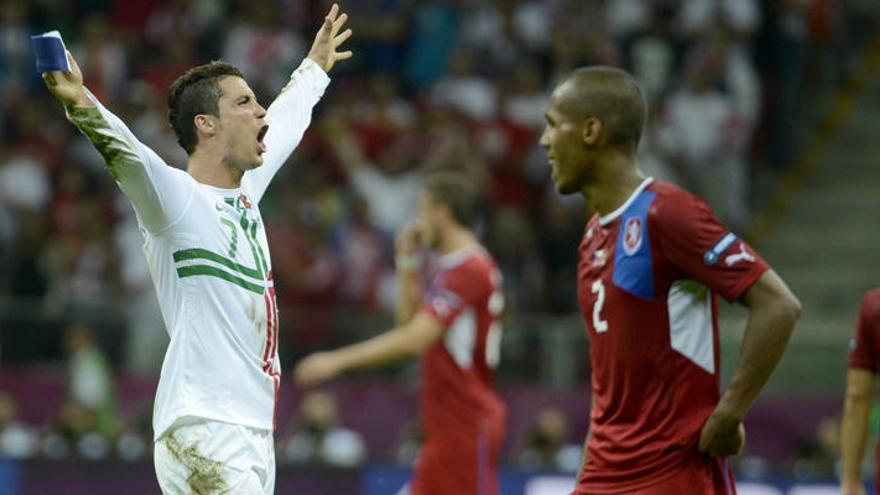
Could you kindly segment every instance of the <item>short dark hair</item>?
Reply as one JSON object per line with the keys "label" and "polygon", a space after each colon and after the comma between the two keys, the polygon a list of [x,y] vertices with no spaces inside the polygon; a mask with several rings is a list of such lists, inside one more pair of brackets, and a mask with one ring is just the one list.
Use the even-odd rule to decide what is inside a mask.
{"label": "short dark hair", "polygon": [[624,70],[608,66],[593,66],[575,69],[565,81],[573,85],[574,94],[570,101],[565,102],[564,106],[574,118],[579,120],[595,117],[602,121],[604,131],[611,146],[637,146],[645,125],[647,109],[646,100],[634,78]]}
{"label": "short dark hair", "polygon": [[432,173],[425,179],[424,188],[434,202],[448,207],[454,219],[462,226],[470,228],[476,222],[480,197],[472,179],[460,172],[446,171]]}
{"label": "short dark hair", "polygon": [[221,61],[212,62],[194,67],[188,70],[174,81],[170,88],[168,98],[168,118],[178,142],[189,156],[193,153],[198,142],[198,138],[194,121],[195,116],[201,114],[209,114],[219,117],[219,100],[223,93],[218,83],[223,77],[234,76],[243,78],[242,72],[234,65]]}

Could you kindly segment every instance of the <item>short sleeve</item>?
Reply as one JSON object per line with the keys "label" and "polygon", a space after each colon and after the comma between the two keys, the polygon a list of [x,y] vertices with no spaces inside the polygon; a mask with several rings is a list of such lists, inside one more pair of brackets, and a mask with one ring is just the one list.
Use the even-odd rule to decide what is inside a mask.
{"label": "short sleeve", "polygon": [[682,275],[697,280],[730,301],[736,301],[768,268],[767,263],[744,241],[730,231],[718,220],[705,203],[694,196],[683,191],[676,194],[667,194],[659,197],[655,207],[649,213],[649,228],[654,239],[658,242],[663,255]]}
{"label": "short sleeve", "polygon": [[425,295],[422,306],[422,311],[432,316],[445,327],[449,326],[464,310],[469,304],[469,300],[473,298],[475,288],[472,280],[469,281],[464,271],[460,269],[441,272],[435,277]]}
{"label": "short sleeve", "polygon": [[864,297],[860,310],[854,336],[850,344],[849,367],[854,368],[861,368],[876,372],[878,370],[876,349],[877,335],[880,330],[880,290],[874,290]]}

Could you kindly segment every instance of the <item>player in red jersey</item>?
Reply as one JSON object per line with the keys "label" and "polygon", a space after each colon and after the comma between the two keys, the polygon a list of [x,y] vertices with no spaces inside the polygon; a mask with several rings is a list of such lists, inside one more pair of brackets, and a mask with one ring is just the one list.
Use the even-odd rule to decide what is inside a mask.
{"label": "player in red jersey", "polygon": [[[841,495],[865,495],[866,491],[862,483],[861,474],[862,459],[868,434],[868,423],[875,382],[874,376],[880,371],[880,287],[868,292],[863,299],[854,338],[851,343],[845,405],[842,430],[842,464]],[[877,445],[878,472],[880,474],[880,445]],[[877,483],[876,494],[880,494],[880,483]]]}
{"label": "player in red jersey", "polygon": [[[476,192],[464,176],[447,172],[434,175],[427,180],[419,200],[419,219],[399,235],[396,243],[398,287],[396,318],[399,326],[377,337],[333,351],[316,353],[304,359],[294,372],[299,384],[307,386],[323,382],[351,369],[381,364],[413,355],[422,355],[422,374],[421,412],[425,438],[410,490],[413,495],[493,495],[498,493],[496,466],[505,429],[506,408],[493,387],[493,371],[498,362],[501,334],[499,319],[504,305],[499,271],[494,260],[479,243],[470,227],[476,213]],[[441,257],[429,288],[423,295],[421,264],[417,257],[422,244],[436,249]]]}
{"label": "player in red jersey", "polygon": [[[800,310],[799,302],[772,269],[744,242],[726,229],[700,199],[670,184],[644,177],[637,167],[637,147],[645,120],[645,101],[635,81],[624,71],[608,67],[590,67],[576,70],[554,90],[546,114],[547,124],[540,142],[547,150],[556,189],[562,194],[581,193],[597,212],[588,222],[579,251],[578,294],[589,337],[593,394],[590,428],[574,494],[636,494],[640,495],[733,494],[736,488],[726,458],[739,453],[745,442],[743,419],[784,352]],[[727,389],[719,394],[719,363],[716,294],[748,306],[749,314],[738,365]]]}

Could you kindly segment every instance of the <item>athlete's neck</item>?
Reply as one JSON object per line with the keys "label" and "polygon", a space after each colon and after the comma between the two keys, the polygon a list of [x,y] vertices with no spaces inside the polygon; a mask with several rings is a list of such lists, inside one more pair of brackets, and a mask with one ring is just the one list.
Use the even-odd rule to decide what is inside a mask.
{"label": "athlete's neck", "polygon": [[476,236],[468,229],[456,225],[447,227],[447,230],[442,235],[437,250],[441,255],[446,255],[464,248],[477,244]]}
{"label": "athlete's neck", "polygon": [[188,161],[186,170],[197,182],[215,187],[227,189],[235,189],[240,187],[243,171],[228,166],[220,159],[215,155],[197,149],[190,157]]}
{"label": "athlete's neck", "polygon": [[616,154],[606,158],[604,165],[597,171],[596,180],[584,186],[581,192],[593,208],[602,216],[614,211],[627,201],[645,178],[636,165],[635,157],[620,154]]}

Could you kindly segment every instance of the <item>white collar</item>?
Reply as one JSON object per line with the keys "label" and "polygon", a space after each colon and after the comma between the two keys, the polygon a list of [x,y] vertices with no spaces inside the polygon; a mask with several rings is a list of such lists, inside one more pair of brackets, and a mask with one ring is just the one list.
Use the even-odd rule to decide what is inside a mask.
{"label": "white collar", "polygon": [[633,192],[627,200],[619,207],[613,211],[605,215],[600,217],[599,221],[601,226],[604,226],[613,221],[629,208],[642,191],[653,181],[653,177],[646,177]]}

